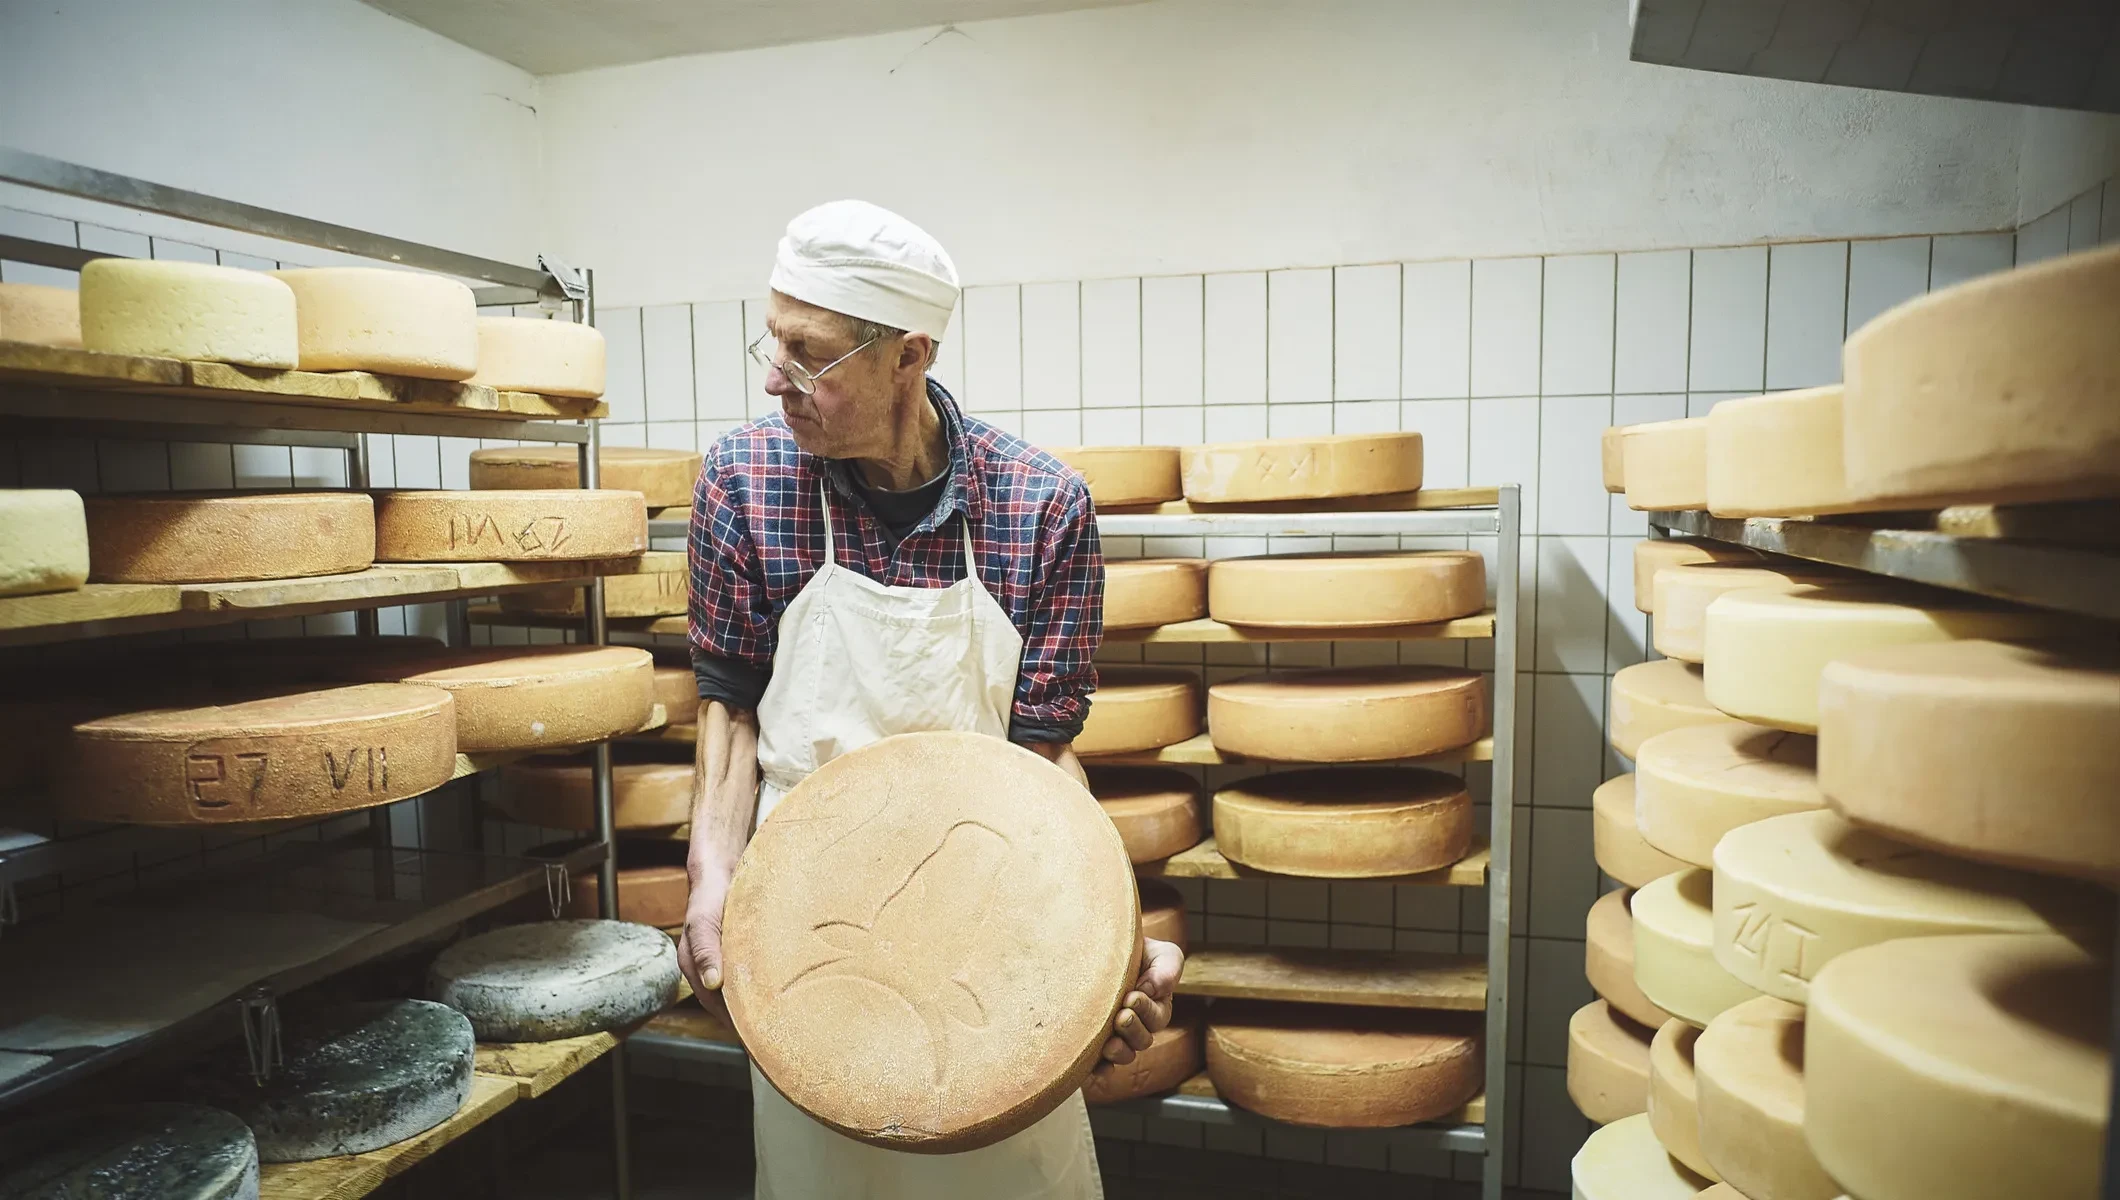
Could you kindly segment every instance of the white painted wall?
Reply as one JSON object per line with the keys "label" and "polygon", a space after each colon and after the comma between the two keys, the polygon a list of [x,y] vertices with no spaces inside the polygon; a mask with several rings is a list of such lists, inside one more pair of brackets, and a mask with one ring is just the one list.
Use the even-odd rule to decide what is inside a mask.
{"label": "white painted wall", "polygon": [[2019,181],[2018,221],[2031,223],[2120,172],[2120,116],[2053,109],[2025,109]]}

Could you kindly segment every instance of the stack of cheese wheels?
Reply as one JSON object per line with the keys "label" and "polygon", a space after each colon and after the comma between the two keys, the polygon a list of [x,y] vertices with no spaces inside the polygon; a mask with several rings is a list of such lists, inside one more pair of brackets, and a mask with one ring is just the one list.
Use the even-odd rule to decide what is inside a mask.
{"label": "stack of cheese wheels", "polygon": [[1393,1127],[1440,1119],[1456,1111],[1482,1090],[1482,1045],[1476,1015],[1416,1010],[1223,1000],[1211,1007],[1207,1035],[1207,1070],[1220,1096],[1231,1104],[1289,1124],[1328,1128]]}
{"label": "stack of cheese wheels", "polygon": [[[686,614],[689,603],[689,576],[681,570],[604,576],[604,611],[607,618],[637,618]],[[500,607],[504,613],[542,617],[580,617],[585,613],[583,589],[579,587],[525,589],[501,594]]]}
{"label": "stack of cheese wheels", "polygon": [[0,1196],[150,1196],[172,1200],[249,1200],[259,1195],[259,1159],[255,1136],[243,1120],[231,1113],[199,1104],[155,1103],[74,1107],[54,1113],[13,1116],[0,1130]]}
{"label": "stack of cheese wheels", "polygon": [[1642,837],[1655,849],[1697,867],[1712,867],[1716,844],[1729,831],[1770,817],[1820,809],[1826,804],[1815,771],[1816,738],[1745,724],[1717,724],[1670,731],[1650,739],[1640,747],[1635,778],[1637,824]]}
{"label": "stack of cheese wheels", "polygon": [[1184,897],[1174,886],[1156,879],[1137,878],[1140,916],[1140,931],[1143,937],[1172,942],[1183,948],[1189,944]]}
{"label": "stack of cheese wheels", "polygon": [[1099,665],[1098,682],[1083,729],[1074,742],[1075,752],[1084,756],[1145,751],[1184,741],[1200,733],[1200,677],[1195,671],[1176,668]]}
{"label": "stack of cheese wheels", "polygon": [[1214,796],[1214,823],[1219,851],[1229,860],[1257,870],[1286,875],[1351,879],[1405,876],[1441,869],[1465,857],[1472,837],[1472,806],[1464,781],[1456,775],[1425,769],[1339,768],[1262,775],[1218,789]]}
{"label": "stack of cheese wheels", "polygon": [[1637,981],[1635,966],[1635,934],[1631,906],[1637,889],[1624,888],[1605,893],[1591,908],[1586,919],[1585,976],[1595,992],[1618,1013],[1644,1030],[1644,1039],[1671,1019],[1671,1014],[1647,998]]}
{"label": "stack of cheese wheels", "polygon": [[1713,1020],[1693,1045],[1700,1151],[1718,1175],[1740,1195],[1765,1200],[1836,1200],[1842,1192],[1820,1167],[1804,1138],[1804,1009],[1770,997],[1763,997],[1733,1007]]}
{"label": "stack of cheese wheels", "polygon": [[1606,1000],[1597,999],[1572,1014],[1568,1026],[1569,1044],[1566,1065],[1566,1086],[1572,1101],[1589,1121],[1602,1125],[1647,1111],[1652,1032],[1614,1010]]}
{"label": "stack of cheese wheels", "polygon": [[87,580],[90,568],[90,548],[82,498],[74,491],[59,489],[0,489],[0,597],[76,590]]}
{"label": "stack of cheese wheels", "polygon": [[1108,560],[1102,610],[1105,630],[1148,628],[1195,619],[1207,615],[1208,565],[1205,560],[1176,558]]}
{"label": "stack of cheese wheels", "polygon": [[1696,664],[1705,662],[1705,622],[1707,607],[1720,596],[1737,591],[1797,592],[1832,582],[1836,576],[1823,570],[1729,564],[1668,567],[1658,571],[1653,582],[1653,647],[1666,657]]}
{"label": "stack of cheese wheels", "polygon": [[1712,563],[1733,563],[1741,565],[1770,565],[1768,557],[1760,552],[1736,545],[1688,538],[1652,538],[1636,542],[1633,553],[1633,585],[1635,606],[1641,612],[1654,613],[1654,578],[1664,568]]}
{"label": "stack of cheese wheels", "polygon": [[478,316],[476,323],[478,343],[477,371],[467,382],[499,389],[534,392],[548,395],[589,399],[599,398],[605,390],[606,341],[601,331],[585,324],[540,318]]}
{"label": "stack of cheese wheels", "polygon": [[1600,441],[1602,483],[1608,493],[1619,494],[1624,493],[1624,443],[1625,427],[1613,426],[1603,430]]}
{"label": "stack of cheese wheels", "polygon": [[0,282],[0,341],[78,349],[83,346],[78,291],[43,285]]}
{"label": "stack of cheese wheels", "polygon": [[639,555],[647,549],[647,520],[644,502],[638,492],[597,489],[552,489],[548,490],[424,491],[387,491],[375,493],[374,535],[377,560],[388,562],[440,562],[574,560]]}
{"label": "stack of cheese wheels", "polygon": [[1842,387],[1834,385],[1719,402],[1707,417],[1707,509],[1716,516],[1737,518],[1813,515],[1865,511],[1891,505],[1856,500],[1845,479],[1842,457]]}
{"label": "stack of cheese wheels", "polygon": [[1646,1113],[1617,1120],[1593,1131],[1571,1161],[1571,1176],[1575,1200],[1694,1200],[1712,1183],[1672,1158],[1658,1141]]}
{"label": "stack of cheese wheels", "polygon": [[1089,788],[1119,833],[1132,862],[1141,863],[1158,861],[1199,844],[1202,836],[1200,781],[1183,771],[1169,768],[1094,767],[1087,770]]}
{"label": "stack of cheese wheels", "polygon": [[1934,508],[1957,503],[2042,501],[2120,495],[2120,408],[2109,400],[2117,353],[2112,332],[2120,323],[2120,247],[2106,247],[1974,280],[1911,300],[1875,318],[1849,338],[1845,350],[1844,453],[1848,487],[1857,499],[1904,508]]}
{"label": "stack of cheese wheels", "polygon": [[1220,751],[1259,759],[1322,762],[1366,762],[1418,757],[1464,747],[1486,734],[1487,715],[1484,687],[1477,672],[1439,667],[1373,666],[1305,670],[1253,675],[1213,685],[1208,691],[1208,726],[1211,739]]}
{"label": "stack of cheese wheels", "polygon": [[653,678],[654,703],[663,706],[666,727],[695,724],[700,701],[696,672],[683,651],[671,652],[664,648],[650,650],[654,660]]}
{"label": "stack of cheese wheels", "polygon": [[1353,629],[1436,623],[1479,613],[1485,606],[1484,559],[1477,553],[1459,551],[1426,551],[1398,553],[1333,553],[1269,556],[1217,560],[1208,570],[1208,611],[1216,620],[1235,625],[1275,628]]}
{"label": "stack of cheese wheels", "polygon": [[1843,953],[1896,938],[1962,933],[2087,932],[2100,927],[2110,913],[2111,896],[2085,885],[1929,853],[1855,827],[1829,811],[1776,816],[1726,833],[1714,850],[1714,955],[1725,970],[1751,988],[1796,1003],[1803,1003],[1819,970]]}
{"label": "stack of cheese wheels", "polygon": [[1416,432],[1338,435],[1188,446],[1181,451],[1184,497],[1194,503],[1241,503],[1365,496],[1415,491],[1421,487],[1423,475],[1422,437]]}
{"label": "stack of cheese wheels", "polygon": [[[599,487],[606,490],[640,492],[648,508],[689,507],[702,468],[703,456],[693,451],[604,445],[598,452]],[[532,447],[487,447],[470,453],[468,484],[474,490],[555,490],[580,488],[579,451],[572,446],[540,446]]]}
{"label": "stack of cheese wheels", "polygon": [[1150,504],[1179,500],[1184,494],[1180,476],[1180,451],[1172,446],[1073,446],[1048,448],[1048,452],[1084,477],[1094,506],[1108,508]]}
{"label": "stack of cheese wheels", "polygon": [[1657,878],[1683,870],[1688,864],[1656,849],[1643,839],[1638,826],[1635,775],[1623,774],[1606,781],[1593,794],[1593,848],[1596,864],[1607,875],[1630,888],[1638,888]]}
{"label": "stack of cheese wheels", "polygon": [[540,1042],[576,1037],[633,1025],[666,1008],[675,998],[679,974],[673,939],[656,928],[619,921],[563,919],[497,928],[453,944],[436,957],[428,972],[429,997],[464,1013],[481,1042]]}
{"label": "stack of cheese wheels", "polygon": [[[672,829],[689,821],[696,777],[691,748],[682,743],[617,743],[611,748],[614,827],[625,830]],[[535,756],[503,765],[495,803],[504,814],[523,823],[550,829],[585,831],[595,828],[595,807],[590,756],[586,753]]]}
{"label": "stack of cheese wheels", "polygon": [[1136,1052],[1126,1065],[1100,1063],[1081,1087],[1087,1104],[1109,1104],[1170,1091],[1199,1073],[1204,1063],[1204,1007],[1180,1001],[1167,1027],[1154,1033],[1149,1048]]}
{"label": "stack of cheese wheels", "polygon": [[347,670],[359,678],[411,682],[443,689],[454,694],[458,749],[468,752],[580,745],[640,730],[650,718],[654,701],[653,659],[644,649],[614,646],[539,646],[535,647],[476,647],[429,653],[413,651],[347,664]]}
{"label": "stack of cheese wheels", "polygon": [[366,569],[376,560],[375,506],[364,492],[311,492],[176,493],[88,496],[84,506],[92,581],[136,583],[218,582],[341,574]]}
{"label": "stack of cheese wheels", "polygon": [[1640,663],[1624,668],[1612,676],[1609,707],[1609,738],[1614,748],[1630,759],[1636,757],[1643,742],[1659,734],[1680,728],[1731,723],[1735,721],[1707,701],[1704,672],[1697,666],[1669,659]]}
{"label": "stack of cheese wheels", "polygon": [[1816,733],[1820,676],[1827,663],[1864,649],[1972,638],[2018,639],[2068,635],[2078,623],[2057,614],[1999,607],[1957,596],[1869,586],[1821,587],[1792,593],[1739,591],[1721,595],[1708,606],[1704,647],[1706,695],[1719,710],[1744,720],[1803,733]]}
{"label": "stack of cheese wheels", "polygon": [[[617,920],[666,929],[683,924],[690,880],[686,868],[688,848],[684,841],[651,837],[627,837],[617,840]],[[593,919],[600,913],[600,881],[598,871],[591,869],[572,874],[562,916]],[[558,860],[592,843],[586,839],[545,844],[525,852],[525,858]]]}
{"label": "stack of cheese wheels", "polygon": [[1702,1029],[1681,1019],[1668,1020],[1656,1033],[1652,1042],[1647,1113],[1658,1141],[1672,1157],[1702,1177],[1719,1182],[1721,1178],[1703,1154],[1700,1141],[1694,1045]]}
{"label": "stack of cheese wheels", "polygon": [[1706,508],[1707,418],[1694,418],[1627,426],[1623,438],[1623,472],[1627,505],[1635,510],[1662,511]]}
{"label": "stack of cheese wheels", "polygon": [[1703,1027],[1725,1010],[1760,994],[1756,989],[1728,972],[1717,960],[1712,876],[1709,870],[1692,868],[1651,882],[1633,894],[1630,911],[1633,921],[1636,981],[1647,1000],[1680,1020]]}
{"label": "stack of cheese wheels", "polygon": [[221,362],[267,369],[291,369],[299,364],[298,299],[288,285],[265,273],[197,263],[106,258],[91,261],[82,268],[79,301],[82,346],[89,350],[118,354]]}
{"label": "stack of cheese wheels", "polygon": [[2120,878],[2120,775],[2120,654],[2110,644],[2085,641],[2016,645],[1979,639],[1859,651],[1827,664],[1820,681],[1819,781],[1833,808],[1857,823],[1931,849],[2008,866],[2110,882]]}
{"label": "stack of cheese wheels", "polygon": [[1819,973],[1811,992],[1804,1029],[1804,1138],[1826,1174],[1862,1200],[1991,1200],[1998,1197],[2087,1200],[2097,1196],[2109,1111],[2111,1067],[2112,962],[2067,938],[2031,935],[1970,935],[1904,938],[1848,953]]}
{"label": "stack of cheese wheels", "polygon": [[292,290],[299,329],[300,368],[309,371],[355,370],[449,381],[467,380],[478,370],[480,342],[475,301],[468,286],[438,275],[388,269],[336,267],[289,269],[271,273]]}

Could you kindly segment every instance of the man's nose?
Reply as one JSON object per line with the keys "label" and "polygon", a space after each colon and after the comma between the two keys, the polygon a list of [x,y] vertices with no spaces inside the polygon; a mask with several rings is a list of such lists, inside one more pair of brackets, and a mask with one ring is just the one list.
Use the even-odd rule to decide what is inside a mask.
{"label": "man's nose", "polygon": [[765,381],[765,389],[770,396],[783,397],[799,392],[780,368],[776,366],[768,369]]}

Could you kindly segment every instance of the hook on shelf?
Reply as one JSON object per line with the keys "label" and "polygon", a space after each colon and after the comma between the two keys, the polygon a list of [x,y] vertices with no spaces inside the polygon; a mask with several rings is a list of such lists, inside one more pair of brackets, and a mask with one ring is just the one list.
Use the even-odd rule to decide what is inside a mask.
{"label": "hook on shelf", "polygon": [[547,898],[552,918],[558,920],[571,900],[571,878],[562,862],[549,862],[545,864],[544,877]]}
{"label": "hook on shelf", "polygon": [[254,1082],[260,1086],[268,1082],[283,1063],[281,1029],[275,996],[266,988],[260,987],[238,1000],[249,1067]]}

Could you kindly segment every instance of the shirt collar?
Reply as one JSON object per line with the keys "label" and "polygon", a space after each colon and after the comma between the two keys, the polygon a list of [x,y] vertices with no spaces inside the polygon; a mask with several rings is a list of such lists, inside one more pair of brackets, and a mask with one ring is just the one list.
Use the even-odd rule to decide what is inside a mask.
{"label": "shirt collar", "polygon": [[[984,519],[985,499],[973,466],[971,445],[965,429],[963,415],[955,400],[939,382],[929,377],[926,381],[928,399],[942,420],[947,447],[947,481],[937,505],[908,535],[933,531],[959,511],[975,526]],[[822,459],[825,474],[831,486],[849,503],[866,505],[856,485],[850,460]]]}

